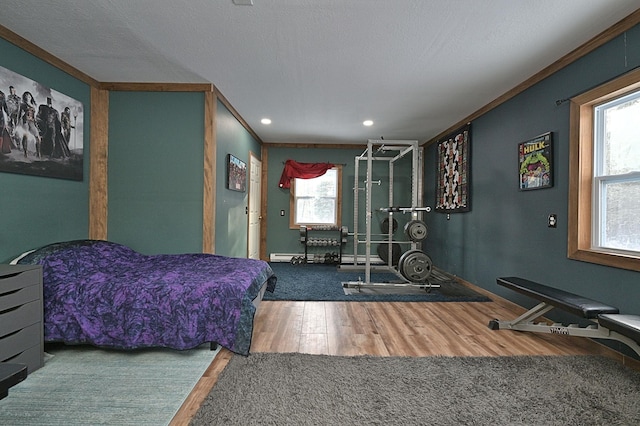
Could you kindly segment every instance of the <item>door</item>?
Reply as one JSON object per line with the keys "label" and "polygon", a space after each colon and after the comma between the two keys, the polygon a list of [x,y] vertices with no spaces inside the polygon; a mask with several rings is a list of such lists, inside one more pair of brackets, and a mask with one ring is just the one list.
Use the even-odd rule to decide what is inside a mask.
{"label": "door", "polygon": [[255,259],[260,259],[260,253],[261,214],[261,174],[262,162],[250,152],[249,167],[250,178],[249,187],[248,223],[248,258]]}

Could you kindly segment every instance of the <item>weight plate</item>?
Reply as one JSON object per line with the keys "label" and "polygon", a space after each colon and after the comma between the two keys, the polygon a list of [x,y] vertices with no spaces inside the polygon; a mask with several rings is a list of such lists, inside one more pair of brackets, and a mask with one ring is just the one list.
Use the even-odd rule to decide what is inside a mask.
{"label": "weight plate", "polygon": [[[385,218],[381,221],[381,232],[385,234],[388,234],[389,230],[389,217]],[[398,223],[396,219],[394,217],[392,220],[393,227],[392,234],[393,232],[394,234],[398,227]]]}
{"label": "weight plate", "polygon": [[[378,255],[385,264],[389,264],[389,260],[388,253],[389,243],[383,243],[378,245],[377,250]],[[393,266],[398,265],[399,260],[401,256],[402,250],[400,245],[396,243],[392,243],[392,260],[391,265]]]}
{"label": "weight plate", "polygon": [[432,271],[432,261],[429,256],[420,250],[409,250],[402,255],[398,264],[398,270],[404,278],[411,282],[426,282]]}
{"label": "weight plate", "polygon": [[419,242],[423,240],[427,237],[427,225],[423,221],[419,220],[412,220],[407,223],[404,228],[404,232],[410,240],[415,242]]}

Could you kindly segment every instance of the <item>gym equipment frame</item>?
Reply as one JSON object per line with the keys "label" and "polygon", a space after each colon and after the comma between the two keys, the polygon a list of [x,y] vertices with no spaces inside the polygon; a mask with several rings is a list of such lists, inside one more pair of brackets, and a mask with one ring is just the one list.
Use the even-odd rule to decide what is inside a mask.
{"label": "gym equipment frame", "polygon": [[[391,140],[377,140],[369,139],[367,145],[367,149],[359,156],[355,156],[354,179],[354,188],[353,265],[341,265],[340,269],[365,270],[365,281],[342,282],[344,287],[409,286],[427,289],[440,286],[432,284],[428,281],[432,266],[431,260],[425,253],[418,249],[418,243],[426,237],[427,230],[422,218],[423,213],[431,211],[430,207],[422,207],[423,179],[423,152],[417,141]],[[411,220],[405,228],[405,232],[409,237],[409,241],[401,241],[393,240],[393,226],[388,226],[387,240],[381,241],[373,240],[372,237],[381,235],[372,233],[372,192],[373,184],[381,185],[380,180],[373,182],[373,161],[388,161],[389,174],[388,206],[394,206],[394,167],[396,162],[411,154],[411,205],[407,207],[382,207],[377,210],[387,213],[389,224],[393,224],[393,213],[411,214]],[[393,272],[405,281],[401,283],[371,283],[371,270],[382,272]],[[386,265],[372,264],[371,244],[387,244],[388,253]],[[365,191],[365,230],[363,239],[358,227],[360,191]],[[404,244],[410,247],[400,258],[396,269],[393,263],[393,244]],[[360,188],[360,162],[366,162],[366,171],[365,188]],[[359,247],[363,243],[365,248],[364,265],[360,260]],[[391,153],[392,155],[377,155],[381,153]]]}

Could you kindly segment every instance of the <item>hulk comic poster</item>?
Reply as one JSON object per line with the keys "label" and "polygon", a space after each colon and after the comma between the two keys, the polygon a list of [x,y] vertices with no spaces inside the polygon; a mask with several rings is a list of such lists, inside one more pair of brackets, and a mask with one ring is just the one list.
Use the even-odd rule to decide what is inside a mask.
{"label": "hulk comic poster", "polygon": [[520,190],[530,190],[546,188],[554,186],[553,185],[552,133],[548,132],[529,140],[519,143],[519,150],[518,154],[519,160],[519,186]]}

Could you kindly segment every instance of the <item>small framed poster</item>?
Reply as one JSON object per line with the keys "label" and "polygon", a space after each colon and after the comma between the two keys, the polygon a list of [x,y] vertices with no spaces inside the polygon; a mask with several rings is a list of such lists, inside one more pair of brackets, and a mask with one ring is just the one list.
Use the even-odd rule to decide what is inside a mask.
{"label": "small framed poster", "polygon": [[235,191],[244,192],[246,191],[246,187],[247,171],[246,163],[241,160],[233,155],[228,153],[227,170],[227,189]]}
{"label": "small framed poster", "polygon": [[548,132],[526,141],[519,143],[518,148],[519,182],[519,189],[523,191],[548,188],[553,186],[553,146],[552,133]]}

